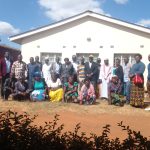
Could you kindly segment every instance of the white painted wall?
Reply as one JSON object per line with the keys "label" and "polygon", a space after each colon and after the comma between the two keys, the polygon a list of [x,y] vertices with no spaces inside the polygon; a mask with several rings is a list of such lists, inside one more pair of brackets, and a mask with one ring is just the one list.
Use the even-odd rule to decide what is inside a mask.
{"label": "white painted wall", "polygon": [[[57,28],[31,36],[27,38],[23,39],[21,47],[22,52],[23,56],[25,62],[29,62],[29,57],[33,56],[33,57],[37,55],[40,56],[40,52],[57,52],[62,53],[62,58],[68,57],[71,59],[72,55],[78,53],[99,53],[100,57],[102,60],[107,57],[110,61],[111,64],[113,64],[113,59],[114,53],[141,53],[143,56],[143,60],[146,65],[148,64],[147,56],[148,56],[150,48],[150,36],[146,33],[141,32],[131,29],[122,27],[118,25],[108,23],[94,18],[87,17]],[[91,38],[90,42],[87,41],[87,38]],[[140,45],[144,45],[144,47],[140,49]],[[115,48],[110,48],[112,44]],[[146,70],[145,76],[148,74]],[[67,48],[63,48],[64,45]],[[73,48],[74,45],[77,48]],[[101,45],[104,48],[100,48]]]}

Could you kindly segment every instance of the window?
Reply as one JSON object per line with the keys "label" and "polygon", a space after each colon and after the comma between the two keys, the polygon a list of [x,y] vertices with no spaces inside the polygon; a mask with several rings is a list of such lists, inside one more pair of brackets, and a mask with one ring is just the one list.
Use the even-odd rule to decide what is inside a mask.
{"label": "window", "polygon": [[118,53],[114,54],[114,65],[116,61],[116,59],[120,59],[121,61],[121,65],[125,64],[124,63],[124,60],[127,56],[129,59],[129,63],[133,65],[135,62],[135,61],[134,57],[136,53],[125,53],[127,54],[123,53]]}
{"label": "window", "polygon": [[45,57],[49,57],[49,61],[50,63],[55,62],[55,58],[58,57],[60,57],[60,61],[61,61],[62,55],[62,53],[41,53],[41,56],[40,56],[42,64],[44,64],[44,61]]}
{"label": "window", "polygon": [[93,55],[94,56],[94,60],[95,62],[98,57],[99,57],[99,53],[76,53],[76,54],[78,61],[80,57],[83,56],[84,56],[85,60],[85,62],[89,61],[89,55]]}

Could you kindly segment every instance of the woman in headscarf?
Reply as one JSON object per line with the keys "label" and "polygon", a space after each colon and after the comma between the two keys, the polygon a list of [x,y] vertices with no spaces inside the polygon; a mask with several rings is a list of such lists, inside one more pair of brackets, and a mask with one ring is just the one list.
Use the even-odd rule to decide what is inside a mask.
{"label": "woman in headscarf", "polygon": [[138,107],[143,107],[144,105],[144,77],[143,75],[145,70],[145,66],[143,62],[141,62],[142,57],[141,54],[136,54],[135,57],[136,63],[133,65],[129,74],[130,79],[131,83],[131,87],[130,100],[130,105]]}
{"label": "woman in headscarf", "polygon": [[33,90],[31,94],[30,95],[30,99],[33,101],[41,101],[45,100],[46,94],[46,87],[47,87],[45,82],[44,79],[41,78],[41,73],[40,72],[36,72],[34,75],[33,88]]}
{"label": "woman in headscarf", "polygon": [[94,87],[91,83],[89,79],[87,77],[84,81],[84,83],[81,89],[80,94],[80,104],[93,104],[95,102],[96,98]]}
{"label": "woman in headscarf", "polygon": [[108,91],[109,95],[108,93],[109,97],[108,104],[112,105],[111,104],[118,106],[123,106],[124,104],[123,100],[120,98],[122,97],[121,94],[122,89],[122,85],[117,75],[113,75],[111,81],[109,82]]}
{"label": "woman in headscarf", "polygon": [[65,82],[64,87],[64,92],[63,101],[67,102],[71,101],[69,102],[77,102],[78,92],[77,93],[78,87],[78,83],[76,82],[74,82],[74,78],[75,77],[71,76],[68,78],[68,82]]}

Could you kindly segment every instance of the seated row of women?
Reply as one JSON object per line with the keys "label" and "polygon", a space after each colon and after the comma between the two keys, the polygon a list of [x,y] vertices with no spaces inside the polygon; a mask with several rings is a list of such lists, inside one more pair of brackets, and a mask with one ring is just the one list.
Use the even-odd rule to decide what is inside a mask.
{"label": "seated row of women", "polygon": [[42,101],[48,99],[53,102],[55,101],[72,102],[78,102],[81,104],[91,104],[95,103],[96,98],[94,88],[92,84],[91,85],[90,80],[86,79],[81,89],[81,91],[78,91],[78,83],[73,80],[74,79],[71,75],[68,79],[68,82],[64,83],[63,87],[60,80],[55,74],[50,75],[52,79],[48,82],[47,86],[43,78],[41,78],[41,74],[38,72],[37,71],[34,75],[33,88],[31,89],[28,88],[28,84],[25,80],[24,78],[19,78],[16,82],[16,79],[11,75],[10,74],[10,78],[6,79],[4,86],[4,98],[6,101],[11,94],[14,100],[25,100],[29,99],[32,101]]}

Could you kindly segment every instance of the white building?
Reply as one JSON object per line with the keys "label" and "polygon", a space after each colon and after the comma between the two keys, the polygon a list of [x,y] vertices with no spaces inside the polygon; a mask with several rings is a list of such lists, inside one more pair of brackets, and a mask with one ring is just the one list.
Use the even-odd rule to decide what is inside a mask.
{"label": "white building", "polygon": [[136,53],[142,53],[144,63],[147,65],[148,63],[147,57],[150,52],[150,29],[119,20],[89,11],[85,12],[77,15],[61,21],[39,28],[23,33],[10,37],[10,41],[12,41],[21,45],[21,49],[24,61],[29,63],[29,57],[33,56],[33,57],[38,55],[42,61],[45,56],[50,56],[50,61],[54,61],[55,56],[59,56],[63,59],[68,56],[71,60],[72,55],[75,54],[78,56],[85,55],[83,56],[88,57],[91,53],[96,57],[100,57],[102,60],[107,57],[112,65],[113,65],[115,58],[121,58],[121,61],[127,54],[130,58],[130,61],[133,61],[133,58]]}

